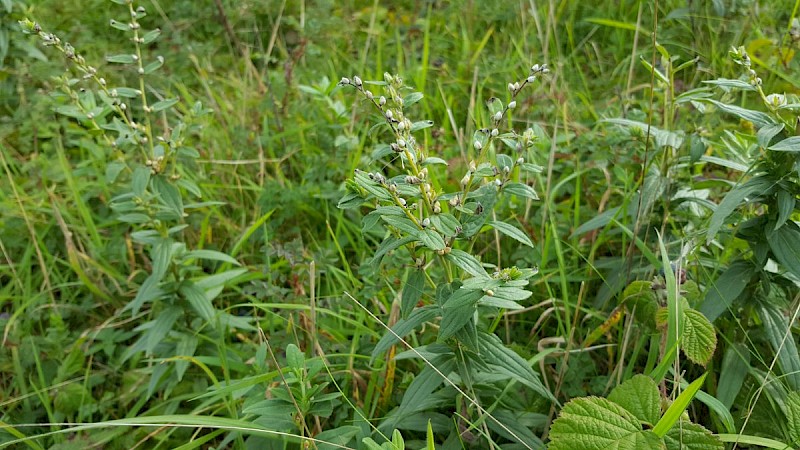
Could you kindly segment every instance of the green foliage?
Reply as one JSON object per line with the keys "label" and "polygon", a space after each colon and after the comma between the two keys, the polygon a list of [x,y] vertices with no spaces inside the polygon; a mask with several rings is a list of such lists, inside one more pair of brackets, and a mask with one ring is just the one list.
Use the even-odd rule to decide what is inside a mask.
{"label": "green foliage", "polygon": [[701,377],[677,398],[662,416],[661,408],[662,400],[657,386],[651,378],[643,375],[637,375],[614,389],[607,399],[592,397],[574,399],[565,405],[551,429],[551,449],[587,449],[618,448],[641,449],[647,448],[676,449],[692,448],[709,449],[723,449],[722,443],[700,425],[679,419],[705,377]]}
{"label": "green foliage", "polygon": [[[0,28],[0,316],[0,448],[322,448],[646,448],[797,447],[799,366],[797,343],[800,229],[797,50],[800,22],[796,9],[773,2],[532,2],[427,2],[425,7],[349,2],[172,2],[2,0]],[[337,85],[335,75],[359,73]]]}

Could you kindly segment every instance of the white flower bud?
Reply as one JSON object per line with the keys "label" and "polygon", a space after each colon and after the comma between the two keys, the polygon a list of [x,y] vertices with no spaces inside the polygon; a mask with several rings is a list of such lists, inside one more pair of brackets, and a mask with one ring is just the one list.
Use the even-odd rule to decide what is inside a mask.
{"label": "white flower bud", "polygon": [[400,139],[397,141],[397,145],[401,148],[405,148],[406,146],[406,141],[402,139]]}
{"label": "white flower bud", "polygon": [[388,119],[392,119],[393,118],[393,114],[391,110],[387,110],[385,113],[385,117]]}
{"label": "white flower bud", "polygon": [[494,184],[499,187],[500,186],[502,185],[502,181],[499,179],[495,179],[495,180]]}
{"label": "white flower bud", "polygon": [[380,106],[384,106],[385,105],[387,101],[385,97],[383,96],[382,95],[379,99],[379,104]]}
{"label": "white flower bud", "polygon": [[427,228],[429,227],[431,222],[429,218],[426,217],[421,223],[421,224],[423,228]]}
{"label": "white flower bud", "polygon": [[474,160],[471,160],[468,166],[469,168],[469,172],[474,173],[476,170],[476,164]]}
{"label": "white flower bud", "polygon": [[357,76],[354,76],[353,78],[353,82],[357,87],[361,87],[363,83],[361,79]]}
{"label": "white flower bud", "polygon": [[434,214],[440,214],[441,212],[441,207],[438,201],[433,204],[433,210]]}
{"label": "white flower bud", "polygon": [[507,174],[510,173],[511,169],[509,166],[504,166],[503,168],[503,172]]}
{"label": "white flower bud", "polygon": [[346,77],[342,77],[342,78],[339,83],[339,84],[344,85],[349,85],[350,83],[350,79]]}
{"label": "white flower bud", "polygon": [[501,120],[502,120],[503,115],[502,111],[497,111],[499,112],[495,113],[492,119],[494,122],[498,122]]}
{"label": "white flower bud", "polygon": [[534,83],[536,79],[536,77],[532,75],[528,77],[527,80],[528,83]]}
{"label": "white flower bud", "polygon": [[490,297],[493,297],[495,295],[493,291],[494,290],[488,289],[486,291],[485,289],[485,294]]}
{"label": "white flower bud", "polygon": [[540,68],[539,64],[534,64],[531,68],[531,72],[537,72],[541,69]]}
{"label": "white flower bud", "polygon": [[517,165],[522,165],[524,163],[524,159],[525,158],[521,157],[517,159],[516,162]]}
{"label": "white flower bud", "polygon": [[448,202],[450,206],[455,207],[459,205],[460,204],[460,200],[458,196],[454,196]]}
{"label": "white flower bud", "polygon": [[365,90],[365,95],[368,99],[372,100],[374,98],[374,94],[371,91],[367,90],[366,92]]}
{"label": "white flower bud", "polygon": [[105,86],[106,84],[106,80],[103,78],[99,78],[99,80],[98,80],[101,86]]}
{"label": "white flower bud", "polygon": [[508,86],[508,90],[512,93],[514,93],[516,89],[515,90],[515,85],[513,83],[509,83]]}
{"label": "white flower bud", "polygon": [[492,137],[494,137],[498,136],[499,132],[500,131],[496,128],[492,129],[491,133],[490,133]]}
{"label": "white flower bud", "polygon": [[476,150],[480,150],[482,149],[482,145],[481,142],[476,140],[475,142],[474,140],[473,146]]}
{"label": "white flower bud", "polygon": [[401,206],[405,207],[407,204],[406,200],[402,198],[398,198],[398,202]]}
{"label": "white flower bud", "polygon": [[400,121],[397,126],[398,130],[402,131],[404,130],[406,126],[405,121]]}
{"label": "white flower bud", "polygon": [[512,101],[508,104],[508,108],[510,109],[514,109],[516,106],[516,101]]}
{"label": "white flower bud", "polygon": [[517,91],[520,89],[520,85],[519,82],[515,82],[514,85],[514,90]]}
{"label": "white flower bud", "polygon": [[471,178],[469,174],[467,174],[461,179],[460,184],[463,187],[467,186],[470,181]]}

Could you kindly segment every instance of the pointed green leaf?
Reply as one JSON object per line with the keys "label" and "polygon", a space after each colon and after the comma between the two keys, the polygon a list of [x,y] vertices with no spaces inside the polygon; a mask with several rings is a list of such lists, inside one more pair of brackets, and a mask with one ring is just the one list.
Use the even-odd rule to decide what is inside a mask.
{"label": "pointed green leaf", "polygon": [[538,200],[539,198],[536,192],[532,187],[522,183],[514,182],[509,182],[502,186],[503,192],[510,194],[515,195],[533,200]]}
{"label": "pointed green leaf", "polygon": [[702,385],[707,375],[707,372],[689,385],[672,403],[653,429],[653,433],[663,438],[671,428],[677,424],[680,417],[686,409],[693,398]]}
{"label": "pointed green leaf", "polygon": [[534,246],[532,242],[528,236],[523,232],[514,226],[501,221],[489,221],[488,223],[502,234],[506,235],[516,240],[521,243],[533,248]]}
{"label": "pointed green leaf", "polygon": [[529,387],[542,396],[547,399],[554,400],[552,393],[547,389],[541,381],[537,373],[533,371],[529,363],[514,351],[503,344],[499,337],[493,334],[478,331],[478,344],[480,352],[486,363],[494,366],[501,372],[509,376],[519,382]]}
{"label": "pointed green leaf", "polygon": [[769,147],[768,146],[768,150],[774,151],[787,152],[800,152],[800,136],[791,136]]}
{"label": "pointed green leaf", "polygon": [[429,305],[413,310],[407,319],[401,319],[391,328],[391,332],[387,332],[378,342],[372,352],[371,358],[374,360],[377,356],[386,352],[390,347],[398,342],[399,338],[403,338],[412,331],[424,323],[433,320],[440,312],[440,307]]}
{"label": "pointed green leaf", "polygon": [[401,317],[407,317],[419,301],[423,293],[425,282],[425,272],[421,269],[417,269],[412,271],[407,280],[402,292],[401,303]]}
{"label": "pointed green leaf", "polygon": [[423,245],[432,250],[436,251],[444,249],[446,245],[444,240],[442,236],[437,232],[433,230],[429,229],[425,229],[421,231],[417,231],[419,238]]}
{"label": "pointed green leaf", "polygon": [[750,261],[736,261],[711,284],[707,290],[705,297],[697,309],[705,315],[709,320],[713,321],[730,308],[736,298],[738,298],[750,281],[755,272],[755,269]]}
{"label": "pointed green leaf", "polygon": [[776,260],[783,265],[786,269],[800,279],[800,228],[795,222],[787,222],[785,225],[767,234],[767,240]]}
{"label": "pointed green leaf", "polygon": [[179,292],[200,317],[213,326],[215,323],[216,310],[213,306],[211,301],[207,297],[205,292],[193,282],[188,280],[186,280],[180,284]]}
{"label": "pointed green leaf", "polygon": [[468,253],[458,249],[452,249],[450,253],[445,257],[463,270],[474,277],[484,278],[488,278],[488,274],[480,263],[475,257]]}
{"label": "pointed green leaf", "polygon": [[159,112],[164,110],[173,106],[179,102],[179,98],[173,98],[171,99],[163,100],[155,103],[152,105],[150,107],[153,112]]}
{"label": "pointed green leaf", "polygon": [[716,397],[724,406],[730,409],[739,393],[750,368],[750,351],[746,345],[735,343],[726,349],[721,365]]}
{"label": "pointed green leaf", "polygon": [[117,55],[114,55],[106,57],[107,62],[125,64],[131,64],[135,62],[137,58],[137,56],[133,54],[121,54]]}
{"label": "pointed green leaf", "polygon": [[786,408],[789,436],[792,441],[796,446],[800,446],[800,391],[793,391],[788,396],[786,400]]}
{"label": "pointed green leaf", "polygon": [[762,112],[751,110],[728,104],[715,100],[709,98],[708,102],[714,105],[722,111],[731,114],[740,118],[751,122],[758,128],[769,125],[775,124],[775,121],[768,115]]}

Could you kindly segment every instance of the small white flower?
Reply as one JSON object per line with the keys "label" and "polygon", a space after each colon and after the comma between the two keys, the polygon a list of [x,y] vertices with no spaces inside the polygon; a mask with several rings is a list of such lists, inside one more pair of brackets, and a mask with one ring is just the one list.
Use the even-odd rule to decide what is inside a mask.
{"label": "small white flower", "polygon": [[516,162],[517,165],[522,165],[524,163],[524,159],[525,158],[521,157],[517,159]]}
{"label": "small white flower", "polygon": [[494,137],[498,136],[499,132],[500,131],[496,128],[493,128],[491,132],[491,136]]}
{"label": "small white flower", "polygon": [[391,110],[387,110],[385,114],[385,115],[387,119],[391,119],[393,118],[393,114]]}
{"label": "small white flower", "polygon": [[353,82],[357,87],[361,87],[363,83],[361,79],[357,76],[354,76],[353,78]]}
{"label": "small white flower", "polygon": [[350,83],[350,79],[346,77],[342,77],[342,78],[339,83],[339,84],[344,85],[349,85]]}
{"label": "small white flower", "polygon": [[527,80],[528,83],[534,83],[536,79],[536,77],[532,75],[528,77]]}
{"label": "small white flower", "polygon": [[383,96],[382,95],[379,99],[379,104],[380,106],[384,106],[385,105],[387,101],[385,97]]}
{"label": "small white flower", "polygon": [[474,140],[473,146],[476,150],[480,150],[482,149],[482,145],[481,142],[476,140],[475,142]]}
{"label": "small white flower", "polygon": [[508,86],[508,90],[512,93],[516,92],[515,91],[515,87],[513,83],[509,83]]}
{"label": "small white flower", "polygon": [[787,104],[787,101],[784,94],[776,94],[772,93],[766,97],[767,102],[773,107],[778,107],[783,106]]}
{"label": "small white flower", "polygon": [[365,95],[368,99],[372,100],[374,98],[374,94],[371,91],[367,90],[366,92],[365,90]]}
{"label": "small white flower", "polygon": [[516,101],[512,101],[508,104],[508,108],[510,109],[514,109],[516,106]]}
{"label": "small white flower", "polygon": [[397,141],[397,145],[401,148],[405,148],[406,146],[406,141],[402,139],[400,139]]}
{"label": "small white flower", "polygon": [[502,120],[503,115],[502,111],[499,111],[493,115],[493,121],[498,122],[501,120]]}
{"label": "small white flower", "polygon": [[534,64],[531,68],[531,72],[537,72],[541,69],[540,68],[539,64]]}

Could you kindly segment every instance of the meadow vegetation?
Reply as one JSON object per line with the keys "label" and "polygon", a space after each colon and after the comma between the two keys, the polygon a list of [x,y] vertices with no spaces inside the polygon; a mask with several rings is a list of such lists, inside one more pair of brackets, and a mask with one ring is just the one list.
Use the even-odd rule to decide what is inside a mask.
{"label": "meadow vegetation", "polygon": [[800,447],[800,101],[799,92],[800,1],[439,2],[108,0],[0,0],[0,329],[0,448],[60,449],[334,449],[787,449]]}

